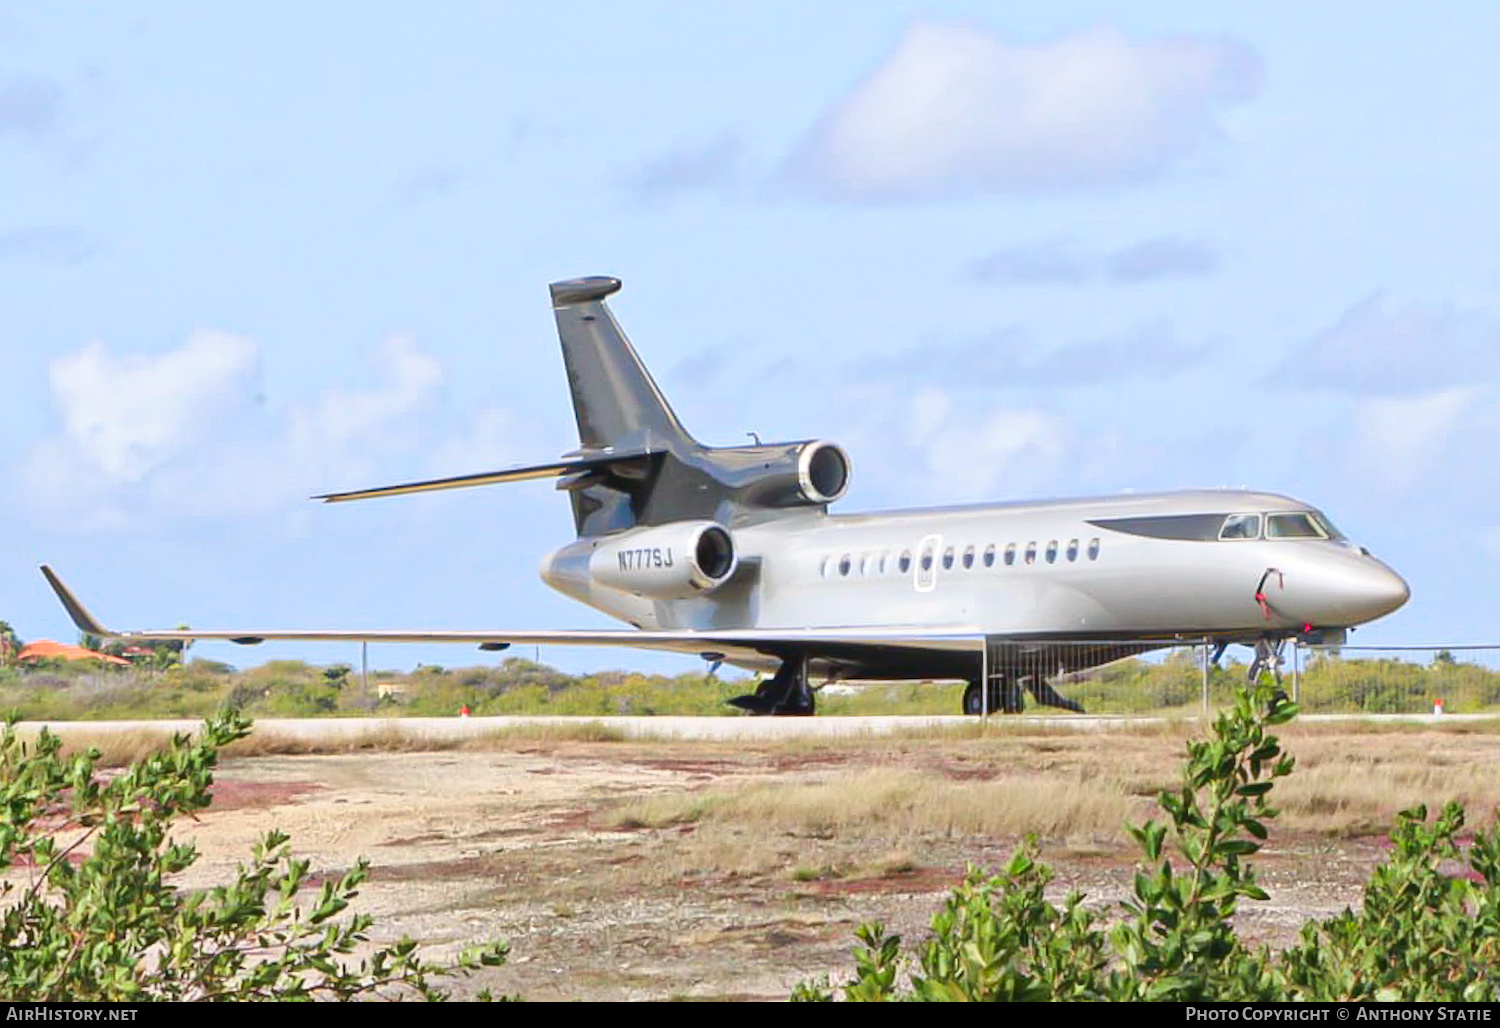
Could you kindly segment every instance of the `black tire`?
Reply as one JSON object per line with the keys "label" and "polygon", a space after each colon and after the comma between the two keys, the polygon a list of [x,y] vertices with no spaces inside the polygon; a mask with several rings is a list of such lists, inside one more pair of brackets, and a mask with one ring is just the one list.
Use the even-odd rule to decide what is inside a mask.
{"label": "black tire", "polygon": [[964,691],[962,701],[962,713],[969,716],[982,716],[982,709],[980,687],[978,683],[970,682]]}
{"label": "black tire", "polygon": [[[989,694],[988,713],[992,715],[999,714],[1016,714],[1024,711],[1024,701],[1019,696],[1019,687],[1012,688],[1008,684],[1002,683],[997,685],[992,684]],[[964,692],[962,700],[962,712],[969,716],[984,716],[980,688],[979,683],[969,683]]]}

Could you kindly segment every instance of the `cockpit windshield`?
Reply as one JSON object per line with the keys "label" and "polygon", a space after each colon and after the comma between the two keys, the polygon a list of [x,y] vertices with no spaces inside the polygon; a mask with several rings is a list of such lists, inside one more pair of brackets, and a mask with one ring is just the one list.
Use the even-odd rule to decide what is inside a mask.
{"label": "cockpit windshield", "polygon": [[[1091,525],[1136,536],[1167,540],[1196,541],[1239,541],[1301,539],[1344,541],[1344,537],[1318,510],[1304,509],[1291,511],[1175,514],[1162,514],[1089,520]],[[1010,563],[1014,547],[1007,549],[1006,562]],[[1034,545],[1027,556],[1035,557]]]}
{"label": "cockpit windshield", "polygon": [[1267,516],[1266,538],[1271,539],[1320,539],[1326,537],[1310,512],[1271,514]]}
{"label": "cockpit windshield", "polygon": [[1221,540],[1240,539],[1246,539],[1251,540],[1259,538],[1261,529],[1261,515],[1254,513],[1245,514],[1231,514],[1226,517],[1219,535]]}
{"label": "cockpit windshield", "polygon": [[1346,538],[1321,511],[1311,511],[1310,514],[1314,521],[1324,532],[1329,539],[1337,541],[1345,541]]}

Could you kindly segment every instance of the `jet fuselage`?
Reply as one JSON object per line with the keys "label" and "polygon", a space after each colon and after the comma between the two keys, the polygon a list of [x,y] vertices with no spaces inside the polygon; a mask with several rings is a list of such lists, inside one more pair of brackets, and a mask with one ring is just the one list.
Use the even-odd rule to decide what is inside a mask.
{"label": "jet fuselage", "polygon": [[1269,493],[1206,490],[843,515],[810,510],[728,526],[741,564],[733,578],[712,592],[686,599],[651,600],[558,570],[597,543],[581,539],[543,563],[543,578],[562,592],[643,629],[922,627],[979,632],[989,636],[1117,640],[1209,637],[1236,640],[1351,627],[1399,608],[1409,595],[1405,581],[1367,551],[1343,538],[1317,510],[1296,499]]}

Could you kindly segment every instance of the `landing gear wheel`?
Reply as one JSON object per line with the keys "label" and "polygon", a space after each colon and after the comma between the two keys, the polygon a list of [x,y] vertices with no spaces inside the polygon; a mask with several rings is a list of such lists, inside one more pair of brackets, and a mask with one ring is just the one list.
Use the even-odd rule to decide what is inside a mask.
{"label": "landing gear wheel", "polygon": [[969,716],[979,716],[983,715],[980,687],[978,683],[970,682],[963,693],[962,704],[962,714]]}
{"label": "landing gear wheel", "polygon": [[[988,699],[988,713],[1018,714],[1023,712],[1025,704],[1020,687],[1006,680],[996,682],[991,681]],[[966,716],[980,716],[984,713],[980,685],[976,682],[970,682],[963,693],[962,710]]]}

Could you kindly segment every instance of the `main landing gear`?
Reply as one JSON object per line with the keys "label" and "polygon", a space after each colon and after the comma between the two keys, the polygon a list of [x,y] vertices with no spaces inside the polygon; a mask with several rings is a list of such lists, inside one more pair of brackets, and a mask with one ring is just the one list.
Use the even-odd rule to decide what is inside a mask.
{"label": "main landing gear", "polygon": [[[1016,714],[1024,711],[1025,703],[1021,688],[1009,679],[999,676],[993,676],[990,683],[987,708],[990,713]],[[980,683],[972,680],[964,691],[962,703],[963,714],[975,716],[982,715],[985,711]]]}
{"label": "main landing gear", "polygon": [[787,658],[773,677],[761,682],[755,693],[732,698],[727,702],[754,715],[809,716],[815,714],[815,700],[808,682],[806,657]]}
{"label": "main landing gear", "polygon": [[[1042,677],[1029,675],[1017,679],[1007,675],[991,675],[988,707],[989,713],[1018,714],[1025,710],[1025,692],[1030,692],[1037,703],[1079,713],[1086,712],[1080,704],[1061,695]],[[962,708],[965,715],[976,716],[983,714],[981,688],[977,681],[971,681],[963,694]]]}

